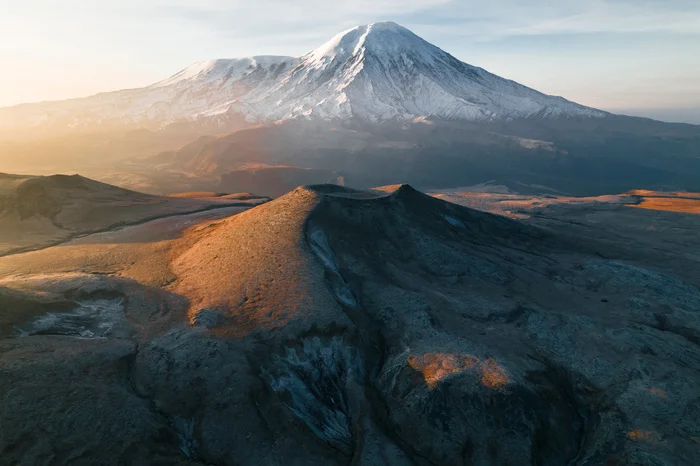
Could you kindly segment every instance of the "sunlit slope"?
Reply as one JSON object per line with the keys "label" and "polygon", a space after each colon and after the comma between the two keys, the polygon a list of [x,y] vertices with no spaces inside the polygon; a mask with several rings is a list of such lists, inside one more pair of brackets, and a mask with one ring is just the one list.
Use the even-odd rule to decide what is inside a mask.
{"label": "sunlit slope", "polygon": [[153,218],[215,207],[223,203],[236,204],[235,200],[219,199],[205,200],[181,199],[153,196],[127,190],[76,175],[72,176],[59,175],[40,177],[0,174],[0,254],[12,251],[45,246],[78,235],[142,221]]}

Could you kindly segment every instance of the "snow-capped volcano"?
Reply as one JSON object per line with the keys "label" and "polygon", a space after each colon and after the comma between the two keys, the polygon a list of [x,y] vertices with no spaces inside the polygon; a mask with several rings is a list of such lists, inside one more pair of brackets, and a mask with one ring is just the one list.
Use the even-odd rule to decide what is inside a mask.
{"label": "snow-capped volcano", "polygon": [[252,106],[257,118],[288,118],[302,115],[323,118],[347,118],[352,116],[371,121],[432,116],[451,119],[482,120],[486,119],[565,115],[596,116],[604,113],[568,101],[562,98],[548,96],[460,61],[396,23],[384,22],[353,28],[337,35],[325,44],[301,57],[300,62],[273,87],[246,95],[247,103]]}
{"label": "snow-capped volcano", "polygon": [[261,122],[295,118],[342,119],[357,118],[372,122],[429,116],[437,118],[465,120],[487,120],[531,117],[580,116],[598,117],[606,113],[559,98],[546,95],[462,62],[398,24],[386,22],[352,28],[339,34],[320,47],[300,57],[266,56],[227,60],[214,60],[194,64],[169,78],[144,88],[99,94],[88,98],[24,105],[0,110],[0,127],[54,125],[78,128],[120,125],[160,128],[176,122],[226,118],[236,115],[250,122]]}

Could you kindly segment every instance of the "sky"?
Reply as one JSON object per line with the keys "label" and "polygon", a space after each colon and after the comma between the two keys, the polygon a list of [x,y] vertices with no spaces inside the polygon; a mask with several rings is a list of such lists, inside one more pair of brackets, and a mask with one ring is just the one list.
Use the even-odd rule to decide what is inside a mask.
{"label": "sky", "polygon": [[104,91],[145,86],[165,78],[192,63],[213,58],[227,58],[266,54],[297,56],[315,48],[339,32],[359,24],[390,20],[399,23],[460,59],[549,94],[560,95],[588,106],[674,121],[686,121],[700,124],[700,0],[353,0],[39,0],[0,0],[0,106],[84,96]]}

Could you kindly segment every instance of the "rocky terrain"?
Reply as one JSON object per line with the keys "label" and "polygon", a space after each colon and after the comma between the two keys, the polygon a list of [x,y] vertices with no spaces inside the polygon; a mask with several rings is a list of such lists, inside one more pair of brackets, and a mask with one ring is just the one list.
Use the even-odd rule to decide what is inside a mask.
{"label": "rocky terrain", "polygon": [[65,241],[76,236],[141,222],[156,218],[224,207],[249,207],[268,199],[249,196],[243,200],[224,196],[201,199],[191,196],[167,197],[147,195],[98,182],[79,176],[56,175],[43,177],[0,174],[0,255],[31,249]]}
{"label": "rocky terrain", "polygon": [[[684,211],[640,209],[649,193],[595,200],[533,199],[505,209],[520,219],[478,211],[423,194],[406,185],[364,191],[329,185],[301,187],[281,198],[236,215],[215,211],[171,217],[73,239],[59,246],[0,258],[0,464],[90,464],[353,465],[671,465],[700,463],[700,394],[700,296],[698,216]],[[449,198],[468,205],[474,196],[460,192]]]}

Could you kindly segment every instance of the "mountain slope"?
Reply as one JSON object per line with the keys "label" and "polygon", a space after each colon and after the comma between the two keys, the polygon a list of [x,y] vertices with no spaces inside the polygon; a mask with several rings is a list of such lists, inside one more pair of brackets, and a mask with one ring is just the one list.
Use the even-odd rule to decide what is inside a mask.
{"label": "mountain slope", "polygon": [[131,127],[162,128],[177,122],[185,122],[221,129],[242,121],[272,121],[299,117],[343,120],[357,118],[367,121],[403,120],[423,116],[476,121],[509,118],[573,116],[603,117],[606,113],[578,105],[559,97],[551,97],[462,62],[395,23],[387,22],[355,27],[338,35],[320,47],[300,57],[266,56],[227,60],[212,60],[195,64],[166,79],[148,87],[101,94],[81,99],[22,105],[0,110],[0,131],[24,127],[81,130],[124,126]]}
{"label": "mountain slope", "polygon": [[144,88],[103,93],[84,98],[61,101],[26,104],[0,109],[0,133],[17,128],[39,130],[52,134],[68,131],[88,131],[133,128],[162,129],[175,123],[198,124],[218,130],[245,126],[242,114],[232,107],[239,98],[261,83],[273,81],[293,64],[294,60],[288,57],[253,57],[231,60],[214,60],[195,64],[167,79]]}
{"label": "mountain slope", "polygon": [[219,207],[234,206],[248,207],[253,205],[224,198],[209,200],[174,198],[148,195],[95,181],[78,175],[29,176],[0,174],[0,255],[44,246],[66,240],[74,236],[144,221],[155,218],[201,211]]}
{"label": "mountain slope", "polygon": [[[473,122],[427,119],[405,122],[387,122],[370,124],[354,121],[344,124],[297,119],[235,132],[229,135],[198,141],[174,154],[164,154],[155,160],[171,163],[173,168],[188,171],[194,176],[207,175],[223,176],[232,171],[247,170],[250,165],[281,165],[333,171],[343,175],[348,183],[360,188],[407,182],[421,189],[440,189],[462,187],[493,181],[509,186],[515,192],[557,192],[575,195],[598,195],[640,188],[662,190],[700,190],[700,127],[668,124],[619,116],[607,116],[603,118],[530,118],[505,121]],[[222,190],[264,192],[263,186],[227,184]],[[323,182],[329,178],[316,178],[314,182]]]}

